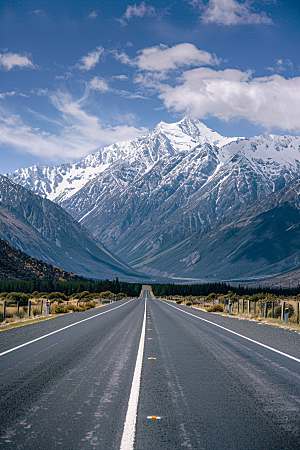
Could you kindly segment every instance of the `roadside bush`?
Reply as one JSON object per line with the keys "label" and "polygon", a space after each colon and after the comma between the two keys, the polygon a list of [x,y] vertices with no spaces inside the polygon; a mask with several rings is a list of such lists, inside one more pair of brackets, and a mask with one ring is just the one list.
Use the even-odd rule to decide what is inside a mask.
{"label": "roadside bush", "polygon": [[19,310],[19,318],[21,319],[25,318],[26,314],[24,310]]}
{"label": "roadside bush", "polygon": [[32,311],[33,316],[36,316],[40,314],[41,310],[40,308],[33,308]]}
{"label": "roadside bush", "polygon": [[95,308],[95,304],[91,302],[87,302],[85,305],[85,309],[88,309],[86,310],[90,309]]}
{"label": "roadside bush", "polygon": [[28,295],[24,293],[20,292],[10,292],[7,297],[8,301],[8,305],[13,303],[16,304],[18,300],[20,305],[20,306],[24,306],[27,304],[28,300]]}
{"label": "roadside bush", "polygon": [[181,304],[183,302],[181,301],[183,300],[180,299],[176,300],[177,305],[178,304]]}
{"label": "roadside bush", "polygon": [[2,313],[0,313],[0,322],[3,322],[4,321],[4,317]]}
{"label": "roadside bush", "polygon": [[186,306],[191,306],[192,304],[192,302],[191,301],[187,301],[186,304]]}
{"label": "roadside bush", "polygon": [[289,322],[295,324],[297,324],[297,319],[298,319],[296,314],[294,314],[290,317],[289,318]]}
{"label": "roadside bush", "polygon": [[6,318],[13,318],[13,313],[9,312],[6,312]]}
{"label": "roadside bush", "polygon": [[55,299],[56,302],[58,298],[64,300],[68,300],[68,296],[63,293],[59,292],[53,292],[49,294],[48,297],[49,300]]}
{"label": "roadside bush", "polygon": [[78,298],[81,299],[85,298],[90,296],[90,292],[88,291],[84,291],[80,293]]}
{"label": "roadside bush", "polygon": [[[280,318],[281,316],[282,307],[283,306],[279,305],[275,307],[274,312],[274,317],[276,318]],[[288,308],[289,312],[288,314],[290,319],[294,314],[294,309],[293,305],[289,304],[287,304],[286,307]],[[270,312],[269,315],[271,316]]]}
{"label": "roadside bush", "polygon": [[222,305],[218,304],[214,305],[213,305],[205,309],[209,312],[223,312],[224,310]]}
{"label": "roadside bush", "polygon": [[281,305],[277,306],[274,309],[274,318],[280,318],[281,316]]}

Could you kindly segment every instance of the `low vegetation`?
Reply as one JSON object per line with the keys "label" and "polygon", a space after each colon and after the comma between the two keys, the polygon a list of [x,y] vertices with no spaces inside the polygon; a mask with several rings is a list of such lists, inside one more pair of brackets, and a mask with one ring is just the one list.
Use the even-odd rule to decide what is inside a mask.
{"label": "low vegetation", "polygon": [[[16,292],[4,292],[0,293],[0,321],[2,325],[36,318],[39,319],[46,316],[46,301],[50,301],[50,315],[74,313],[86,311],[114,301],[122,300],[127,298],[127,293],[120,292],[116,294],[108,290],[97,293],[93,293],[86,290],[69,296],[63,292],[55,291],[51,293],[34,291],[32,293]],[[4,300],[5,302],[5,318],[4,315]]]}

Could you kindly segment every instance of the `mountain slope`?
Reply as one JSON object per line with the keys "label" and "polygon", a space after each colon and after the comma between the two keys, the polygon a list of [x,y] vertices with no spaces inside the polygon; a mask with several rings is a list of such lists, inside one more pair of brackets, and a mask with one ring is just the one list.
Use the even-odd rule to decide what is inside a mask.
{"label": "mountain slope", "polygon": [[0,258],[1,262],[0,269],[0,280],[40,280],[47,281],[45,280],[60,281],[82,281],[84,278],[71,274],[60,269],[37,260],[29,256],[21,251],[16,249],[0,238]]}
{"label": "mountain slope", "polygon": [[220,279],[229,280],[258,279],[275,275],[300,268],[300,180],[297,180],[276,193],[270,195],[262,201],[258,201],[238,212],[229,214],[213,224],[198,230],[187,232],[183,240],[179,240],[172,245],[147,260],[142,258],[134,265],[154,275],[153,267],[155,267],[157,275],[161,270],[170,276],[180,274],[181,277]]}
{"label": "mountain slope", "polygon": [[[8,176],[37,192],[52,198],[84,226],[108,248],[135,268],[154,274],[172,274],[180,277],[182,266],[177,262],[188,257],[193,261],[199,259],[197,255],[190,257],[182,245],[191,246],[190,236],[201,236],[203,232],[229,214],[233,214],[233,222],[239,213],[254,202],[263,200],[300,177],[300,138],[296,136],[260,136],[247,139],[224,138],[206,127],[196,119],[186,118],[175,124],[160,123],[148,136],[105,148],[74,166],[63,165],[56,168],[44,168],[37,166],[27,169],[21,169]],[[185,276],[194,276],[193,264],[187,264],[184,270]],[[203,271],[221,275],[211,264]],[[167,255],[168,261],[162,265],[161,255]],[[233,273],[229,270],[223,272],[231,277]],[[236,248],[232,239],[232,251]]]}
{"label": "mountain slope", "polygon": [[86,229],[81,226],[59,206],[48,200],[40,197],[14,183],[4,176],[0,176],[0,237],[12,245],[37,259],[59,267],[67,271],[86,277],[99,279],[117,277],[126,278],[137,275],[131,268],[114,256],[91,235]]}

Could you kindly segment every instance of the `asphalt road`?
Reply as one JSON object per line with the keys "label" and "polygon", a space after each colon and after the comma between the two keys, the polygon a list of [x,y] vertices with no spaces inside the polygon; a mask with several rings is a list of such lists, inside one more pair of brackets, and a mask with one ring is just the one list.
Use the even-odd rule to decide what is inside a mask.
{"label": "asphalt road", "polygon": [[[220,316],[150,298],[145,292],[147,313],[145,318],[145,298],[119,302],[95,310],[74,314],[20,328],[0,332],[0,447],[11,449],[120,449],[124,439],[124,424],[134,416],[135,440],[133,446],[124,448],[140,450],[214,449],[247,450],[271,450],[300,449],[300,361],[291,358],[300,359],[300,334],[293,331]],[[138,393],[137,414],[130,412],[128,406],[133,392]],[[141,376],[136,377],[139,355],[141,356]],[[145,337],[141,334],[145,320]],[[271,348],[256,344],[254,340]]]}

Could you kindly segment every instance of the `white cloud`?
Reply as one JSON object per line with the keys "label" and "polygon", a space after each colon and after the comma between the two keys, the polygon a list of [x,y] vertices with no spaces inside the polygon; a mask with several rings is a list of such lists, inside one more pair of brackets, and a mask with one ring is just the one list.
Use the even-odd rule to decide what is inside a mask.
{"label": "white cloud", "polygon": [[190,3],[194,6],[199,6],[203,11],[200,16],[203,23],[208,24],[215,24],[223,26],[255,24],[273,24],[272,19],[267,16],[265,12],[256,13],[253,9],[250,0],[243,1],[243,2],[235,0],[209,0],[208,4],[204,6],[202,0],[194,0]]}
{"label": "white cloud", "polygon": [[[217,71],[209,68],[197,68],[183,73],[176,86],[172,86],[158,81],[152,81],[152,88],[155,88],[167,108],[172,111],[185,113],[202,119],[206,117],[213,116],[225,121],[235,118],[244,118],[253,123],[258,124],[268,129],[275,127],[285,130],[300,131],[300,77],[287,79],[277,74],[267,77],[260,77],[254,78],[251,71],[245,72],[233,69],[229,69]],[[149,78],[140,80],[144,86],[151,86]]]}
{"label": "white cloud", "polygon": [[35,67],[31,60],[29,55],[22,55],[9,52],[7,53],[0,54],[0,68],[3,70],[7,71],[11,70],[16,67],[21,68],[27,67],[30,68],[34,69]]}
{"label": "white cloud", "polygon": [[86,71],[90,70],[96,66],[99,63],[100,57],[104,52],[104,48],[102,46],[98,46],[94,51],[88,53],[88,55],[84,56],[79,60],[81,64],[77,65],[78,68],[82,70],[86,70]]}
{"label": "white cloud", "polygon": [[88,18],[93,19],[95,19],[98,15],[98,11],[94,10],[88,15]]}
{"label": "white cloud", "polygon": [[147,5],[144,1],[137,6],[136,4],[132,5],[128,5],[126,11],[123,15],[121,19],[115,19],[119,22],[124,26],[128,25],[126,21],[132,20],[130,19],[134,18],[155,17],[157,16],[154,6]]}
{"label": "white cloud", "polygon": [[5,99],[5,97],[10,97],[16,95],[16,92],[15,91],[11,91],[11,92],[0,93],[0,99]]}
{"label": "white cloud", "polygon": [[58,112],[59,118],[56,123],[60,130],[56,134],[37,128],[31,127],[23,123],[20,117],[15,115],[2,114],[0,117],[0,145],[6,145],[19,151],[41,156],[50,161],[55,161],[63,159],[72,161],[83,157],[95,151],[101,147],[120,141],[128,140],[148,133],[148,129],[125,125],[111,126],[104,125],[99,118],[85,111],[82,104],[82,99],[75,101],[68,93],[62,92],[57,92],[48,95],[52,104]]}
{"label": "white cloud", "polygon": [[272,72],[279,73],[288,70],[293,70],[294,68],[294,66],[292,62],[288,59],[285,60],[279,59],[275,61],[277,62],[276,63],[275,67],[267,67],[266,69]]}
{"label": "white cloud", "polygon": [[140,70],[152,71],[155,72],[173,70],[183,66],[190,66],[194,65],[198,66],[207,65],[215,65],[220,63],[220,60],[214,55],[206,51],[197,49],[195,45],[188,43],[183,43],[170,47],[162,44],[141,50],[136,58],[131,59],[124,53],[115,53],[115,57],[123,63],[128,65],[135,66]]}
{"label": "white cloud", "polygon": [[89,83],[88,85],[91,89],[102,92],[107,92],[111,89],[110,88],[106,82],[106,81],[101,78],[97,77],[94,77]]}

